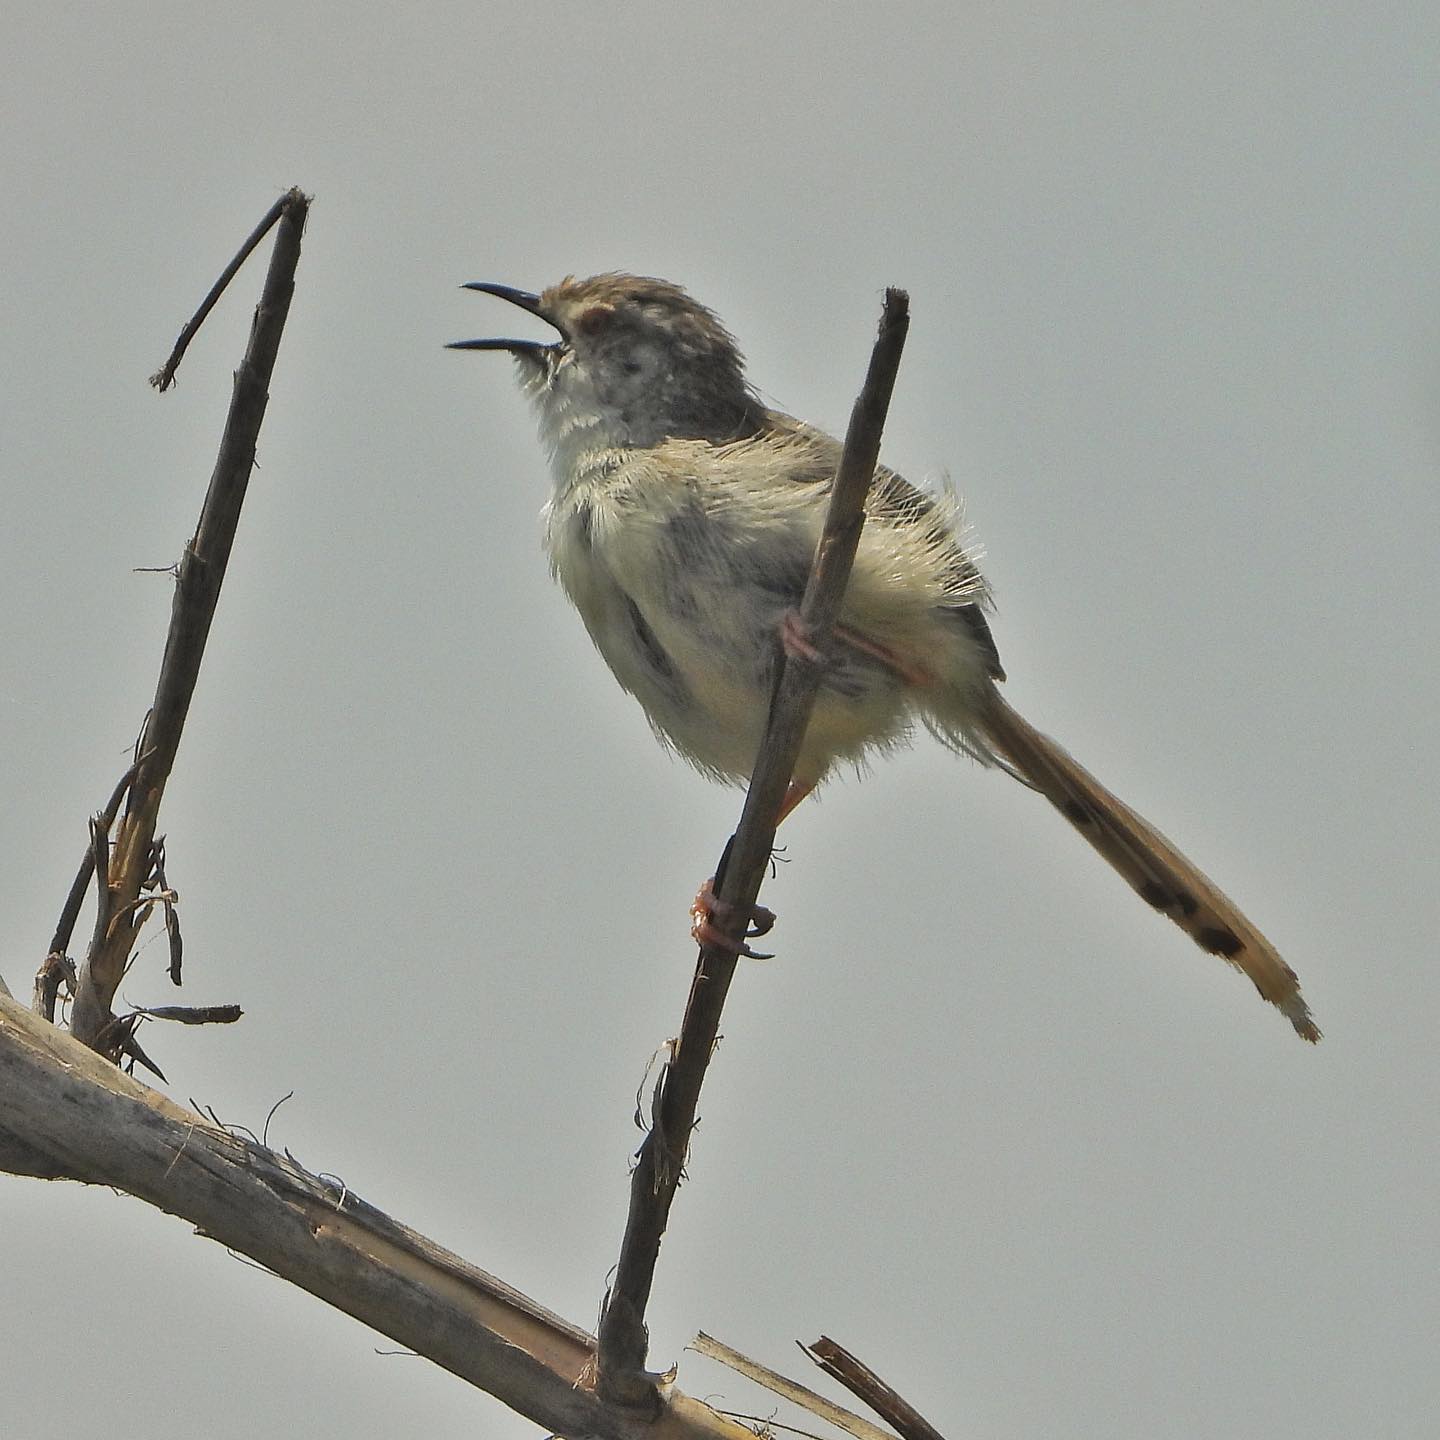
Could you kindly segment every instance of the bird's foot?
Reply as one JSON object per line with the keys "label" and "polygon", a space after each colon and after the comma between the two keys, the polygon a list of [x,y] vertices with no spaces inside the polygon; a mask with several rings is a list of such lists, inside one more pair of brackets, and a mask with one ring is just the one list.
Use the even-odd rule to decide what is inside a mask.
{"label": "bird's foot", "polygon": [[824,655],[813,643],[811,628],[796,608],[784,611],[779,624],[779,639],[785,655],[791,659],[801,659],[818,666],[824,664]]}
{"label": "bird's foot", "polygon": [[769,908],[757,905],[750,907],[745,934],[739,939],[732,938],[719,929],[715,922],[722,921],[739,908],[720,900],[714,890],[714,876],[700,887],[691,908],[692,938],[699,944],[713,947],[734,955],[759,960],[771,959],[772,955],[752,950],[746,942],[770,932],[777,917]]}

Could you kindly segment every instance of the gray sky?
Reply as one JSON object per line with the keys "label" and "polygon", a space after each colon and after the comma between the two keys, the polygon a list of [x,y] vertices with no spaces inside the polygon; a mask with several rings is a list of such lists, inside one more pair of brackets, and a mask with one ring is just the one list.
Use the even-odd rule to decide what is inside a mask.
{"label": "gray sky", "polygon": [[[171,592],[162,575],[191,532],[263,270],[245,272],[162,399],[144,383],[241,237],[289,184],[316,197],[256,475],[163,821],[187,936],[187,986],[176,996],[152,943],[121,992],[132,1003],[239,1001],[247,1019],[232,1031],[147,1031],[175,1095],[255,1128],[285,1092],[271,1140],[578,1322],[592,1324],[623,1221],[633,1099],[648,1057],[676,1029],[693,961],[684,912],[740,805],[660,752],[545,573],[536,520],[547,472],[506,361],[440,347],[517,323],[500,303],[455,288],[626,267],[684,282],[739,335],[761,390],[790,411],[838,429],[860,382],[884,285],[907,286],[915,313],[885,452],[911,478],[952,477],[986,551],[1011,699],[1205,865],[1295,964],[1327,1039],[1312,1051],[1239,979],[1144,909],[1038,798],[925,742],[795,816],[775,884],[777,959],[739,974],[655,1289],[652,1358],[692,1392],[768,1413],[768,1400],[682,1348],[698,1328],[824,1388],[792,1346],[826,1331],[862,1355],[952,1436],[1416,1436],[1440,1407],[1436,1017],[1435,601],[1440,20],[1431,4],[953,5],[930,7],[559,5],[9,7],[3,113],[3,682],[5,976],[27,990],[97,807],[115,781],[154,684]],[[0,1179],[6,1436],[37,1440],[116,1425],[154,1440],[194,1436],[530,1436],[529,1424],[360,1327],[130,1199],[77,1187]]]}

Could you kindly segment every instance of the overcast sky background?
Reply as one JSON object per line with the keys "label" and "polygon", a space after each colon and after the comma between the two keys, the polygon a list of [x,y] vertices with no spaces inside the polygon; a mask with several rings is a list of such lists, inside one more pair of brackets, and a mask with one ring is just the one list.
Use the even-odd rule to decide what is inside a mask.
{"label": "overcast sky background", "polygon": [[[921,6],[577,4],[7,6],[0,416],[4,976],[26,994],[97,809],[116,780],[152,692],[171,598],[164,575],[192,531],[264,267],[252,262],[207,324],[167,397],[145,381],[255,220],[292,183],[315,199],[248,505],[162,820],[188,942],[185,990],[173,992],[153,941],[121,991],[129,1003],[242,1003],[232,1030],[147,1029],[173,1096],[257,1129],[282,1094],[270,1140],[579,1323],[592,1326],[623,1223],[634,1098],[649,1056],[677,1027],[693,963],[684,914],[741,804],[662,754],[548,577],[537,534],[547,470],[505,358],[446,353],[443,342],[526,325],[464,280],[524,286],[616,267],[677,279],[722,314],[775,404],[840,429],[864,371],[884,285],[909,288],[914,317],[884,451],[911,478],[952,477],[986,551],[1011,699],[1205,865],[1295,964],[1326,1039],[1313,1051],[1236,976],[1147,911],[1038,798],[925,742],[796,815],[774,884],[776,960],[740,972],[654,1289],[652,1359],[690,1392],[768,1415],[770,1399],[682,1348],[699,1328],[826,1390],[792,1345],[826,1331],[859,1353],[953,1437],[1416,1436],[1440,1409],[1440,1335],[1435,588],[1440,448],[1440,15],[1430,3],[1003,4]],[[353,1322],[127,1196],[0,1177],[5,1435],[313,1436],[533,1436],[529,1423]]]}

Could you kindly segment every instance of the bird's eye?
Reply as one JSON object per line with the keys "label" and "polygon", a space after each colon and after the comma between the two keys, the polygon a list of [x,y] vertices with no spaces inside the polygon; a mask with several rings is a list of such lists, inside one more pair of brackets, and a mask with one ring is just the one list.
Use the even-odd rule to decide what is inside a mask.
{"label": "bird's eye", "polygon": [[600,304],[589,307],[580,313],[576,321],[576,328],[585,335],[593,336],[603,332],[609,325],[614,315],[614,310],[612,306]]}
{"label": "bird's eye", "polygon": [[624,373],[628,375],[636,375],[640,373],[643,367],[639,361],[633,358],[626,358],[621,361],[621,368]]}

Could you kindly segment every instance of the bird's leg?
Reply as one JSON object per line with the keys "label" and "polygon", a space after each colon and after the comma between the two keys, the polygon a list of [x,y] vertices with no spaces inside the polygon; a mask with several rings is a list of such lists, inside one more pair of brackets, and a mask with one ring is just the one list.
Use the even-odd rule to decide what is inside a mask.
{"label": "bird's leg", "polygon": [[777,812],[775,824],[777,828],[788,816],[814,789],[814,784],[802,784],[792,780],[789,785]]}
{"label": "bird's leg", "polygon": [[[739,941],[732,940],[717,928],[714,922],[723,916],[728,908],[715,893],[716,877],[711,877],[700,888],[690,909],[692,920],[691,936],[700,944],[708,944],[735,954],[755,959],[770,959],[771,955],[754,952],[745,942],[768,933],[776,922],[775,912],[758,905],[752,907],[745,936]],[[814,788],[813,784],[802,784],[792,781],[788,787],[776,817],[777,827]]]}
{"label": "bird's leg", "polygon": [[[840,643],[873,659],[911,686],[928,687],[935,683],[935,675],[922,665],[906,659],[887,646],[846,625],[836,624],[833,628],[833,637]],[[787,657],[822,666],[826,663],[824,654],[814,644],[810,629],[797,610],[790,609],[782,617],[779,629],[781,645]]]}
{"label": "bird's leg", "polygon": [[[730,910],[715,893],[715,877],[711,877],[700,888],[691,907],[692,937],[701,945],[711,945],[731,953],[757,959],[773,958],[753,951],[745,942],[769,932],[775,923],[775,912],[758,905],[752,907],[744,937],[737,941],[725,935],[714,923]],[[780,641],[787,656],[802,659],[817,665],[825,664],[823,655],[811,642],[809,629],[797,610],[789,609],[782,617],[779,628]],[[792,780],[778,808],[774,823],[778,827],[814,788],[814,783],[802,784]]]}
{"label": "bird's leg", "polygon": [[934,674],[921,665],[903,658],[892,649],[844,625],[837,625],[834,631],[836,638],[852,648],[874,659],[911,686],[922,688],[935,684]]}

